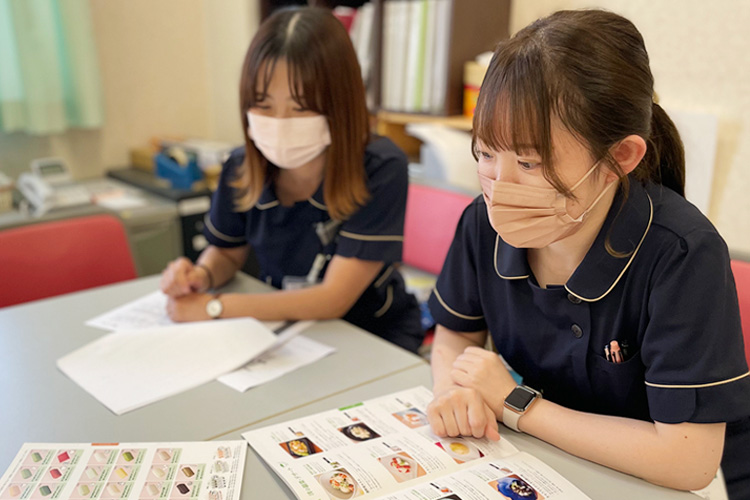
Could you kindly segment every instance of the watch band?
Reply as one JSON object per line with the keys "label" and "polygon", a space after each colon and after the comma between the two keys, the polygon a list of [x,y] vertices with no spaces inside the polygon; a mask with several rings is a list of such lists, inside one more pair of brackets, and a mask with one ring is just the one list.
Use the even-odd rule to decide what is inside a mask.
{"label": "watch band", "polygon": [[[536,400],[541,398],[541,393],[527,386],[518,385],[511,393],[504,402],[502,418],[505,425],[516,432],[521,432],[518,425],[520,419],[532,405]],[[516,397],[527,398],[523,406],[519,406]]]}
{"label": "watch band", "polygon": [[516,432],[521,432],[518,427],[518,423],[523,413],[518,413],[504,405],[502,419],[503,417],[503,424],[511,429]]}

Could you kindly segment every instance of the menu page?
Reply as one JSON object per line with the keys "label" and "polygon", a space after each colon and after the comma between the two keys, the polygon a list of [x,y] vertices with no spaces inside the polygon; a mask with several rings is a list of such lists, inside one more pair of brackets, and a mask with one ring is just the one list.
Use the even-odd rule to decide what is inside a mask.
{"label": "menu page", "polygon": [[239,500],[247,448],[245,441],[215,441],[211,442],[137,443],[25,443],[0,480],[0,500],[68,500],[100,499],[105,500],[131,499],[146,500]]}
{"label": "menu page", "polygon": [[550,500],[556,499],[575,500],[591,500],[587,496],[554,470],[536,458],[524,452],[520,452],[515,455],[501,459],[482,459],[471,467],[434,480],[418,483],[390,495],[380,497],[376,500]]}
{"label": "menu page", "polygon": [[377,496],[392,493],[421,480],[432,480],[460,470],[473,461],[488,457],[508,457],[519,451],[504,438],[498,442],[467,437],[455,438],[439,438],[430,431],[426,415],[426,407],[432,399],[432,393],[422,386],[413,389],[300,419],[251,431],[242,435],[250,444],[289,486],[299,498],[331,500],[364,496]]}

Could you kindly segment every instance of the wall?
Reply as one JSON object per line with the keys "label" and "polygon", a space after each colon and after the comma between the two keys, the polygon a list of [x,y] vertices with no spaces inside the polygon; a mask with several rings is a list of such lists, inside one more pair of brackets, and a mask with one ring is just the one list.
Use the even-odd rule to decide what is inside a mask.
{"label": "wall", "polygon": [[210,135],[213,139],[240,144],[245,139],[240,120],[239,99],[239,84],[241,69],[246,51],[259,23],[258,0],[203,0],[204,6],[208,53],[209,110]]}
{"label": "wall", "polygon": [[68,161],[77,179],[102,175],[107,169],[128,164],[128,148],[145,144],[153,135],[164,134],[198,137],[240,143],[242,139],[237,108],[237,89],[242,58],[257,24],[257,1],[249,0],[130,0],[126,2],[90,0],[101,75],[105,116],[104,126],[94,130],[75,130],[49,136],[32,136],[24,133],[0,134],[0,169],[14,177],[28,168],[30,159],[45,156],[60,156]]}
{"label": "wall", "polygon": [[546,0],[523,1],[515,0],[512,7],[510,31],[515,32],[540,17],[561,9],[600,7],[626,16],[640,29],[646,43],[660,101],[665,107],[713,114],[719,117],[719,136],[709,217],[727,241],[731,249],[750,253],[750,134],[750,67],[747,63],[750,43],[746,28],[750,25],[750,2],[731,0],[716,0],[709,2],[702,0]]}

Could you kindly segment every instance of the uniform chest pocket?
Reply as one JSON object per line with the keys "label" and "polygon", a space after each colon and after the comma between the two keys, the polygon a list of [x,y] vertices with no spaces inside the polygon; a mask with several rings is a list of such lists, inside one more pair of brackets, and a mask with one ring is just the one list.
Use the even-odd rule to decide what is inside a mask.
{"label": "uniform chest pocket", "polygon": [[614,363],[595,353],[588,352],[589,376],[593,395],[603,413],[625,417],[645,419],[649,417],[645,381],[645,369],[639,351],[621,363]]}

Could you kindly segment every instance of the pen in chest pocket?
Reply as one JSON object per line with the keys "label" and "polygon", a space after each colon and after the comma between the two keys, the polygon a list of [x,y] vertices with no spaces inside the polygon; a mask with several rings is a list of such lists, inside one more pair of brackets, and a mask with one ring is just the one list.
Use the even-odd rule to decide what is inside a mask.
{"label": "pen in chest pocket", "polygon": [[622,363],[627,359],[628,355],[628,345],[627,341],[620,342],[616,340],[612,340],[607,344],[604,347],[605,358],[609,361],[616,363]]}

